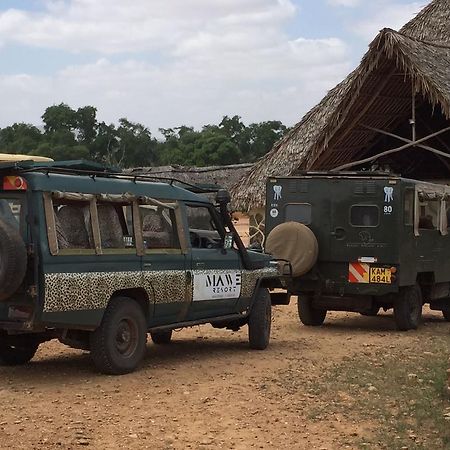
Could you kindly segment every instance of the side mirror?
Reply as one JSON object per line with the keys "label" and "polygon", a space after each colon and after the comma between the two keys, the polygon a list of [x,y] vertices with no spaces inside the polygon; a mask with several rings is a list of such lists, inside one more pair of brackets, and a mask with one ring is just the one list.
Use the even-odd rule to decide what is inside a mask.
{"label": "side mirror", "polygon": [[233,248],[234,238],[233,233],[229,233],[231,232],[225,234],[224,242],[223,246],[224,250],[228,250]]}
{"label": "side mirror", "polygon": [[230,193],[226,190],[225,189],[221,189],[217,192],[216,197],[216,201],[221,205],[227,205],[230,203],[231,199]]}

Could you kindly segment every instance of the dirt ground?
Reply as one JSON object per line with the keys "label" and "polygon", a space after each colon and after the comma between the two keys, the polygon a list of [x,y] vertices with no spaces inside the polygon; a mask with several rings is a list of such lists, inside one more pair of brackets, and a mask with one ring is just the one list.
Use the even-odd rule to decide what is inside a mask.
{"label": "dirt ground", "polygon": [[14,368],[0,367],[0,448],[28,449],[79,448],[85,446],[97,449],[121,448],[178,449],[243,449],[256,448],[279,449],[326,449],[357,448],[365,436],[370,436],[376,424],[362,420],[351,420],[340,414],[334,414],[322,420],[311,419],[311,410],[328,400],[311,389],[333,366],[361,355],[388,352],[392,349],[423,352],[437,334],[449,334],[450,324],[442,320],[440,313],[426,311],[424,324],[419,331],[403,333],[396,332],[392,316],[389,312],[373,318],[348,313],[330,313],[323,328],[310,328],[299,325],[294,301],[290,307],[275,307],[271,345],[266,351],[249,351],[247,341],[247,328],[235,333],[206,326],[183,330],[175,333],[173,342],[167,346],[157,346],[148,342],[147,356],[142,367],[135,373],[119,377],[104,376],[96,373],[87,353],[68,348],[56,342],[43,344],[30,365]]}

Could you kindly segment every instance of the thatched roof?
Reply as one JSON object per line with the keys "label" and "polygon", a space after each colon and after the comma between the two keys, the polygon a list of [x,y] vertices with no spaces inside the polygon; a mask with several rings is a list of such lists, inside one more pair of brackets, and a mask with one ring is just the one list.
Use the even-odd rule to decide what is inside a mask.
{"label": "thatched roof", "polygon": [[228,189],[236,183],[252,166],[252,164],[240,164],[221,166],[199,167],[190,167],[175,165],[171,166],[151,167],[146,167],[136,168],[128,170],[129,173],[146,175],[162,179],[173,178],[193,184],[212,185],[216,185]]}
{"label": "thatched roof", "polygon": [[288,176],[304,169],[330,169],[346,162],[364,157],[380,140],[379,134],[368,127],[386,130],[395,130],[411,117],[412,88],[419,98],[418,108],[424,112],[428,107],[431,115],[435,108],[442,112],[442,116],[448,120],[450,116],[450,0],[434,0],[398,32],[390,29],[383,29],[371,44],[359,67],[326,95],[322,101],[304,116],[302,120],[261,159],[253,167],[232,189],[235,205],[238,209],[246,211],[264,205],[264,187],[266,179],[271,175]]}

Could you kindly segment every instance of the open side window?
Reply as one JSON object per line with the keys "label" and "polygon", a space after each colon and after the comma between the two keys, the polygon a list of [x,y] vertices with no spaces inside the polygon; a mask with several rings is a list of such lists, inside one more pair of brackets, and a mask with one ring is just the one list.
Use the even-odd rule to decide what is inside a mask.
{"label": "open side window", "polygon": [[434,230],[439,231],[441,235],[447,235],[448,233],[447,229],[448,225],[446,207],[446,196],[444,191],[441,192],[439,188],[433,189],[416,188],[414,215],[414,227],[415,235],[419,236],[422,230]]}
{"label": "open side window", "polygon": [[215,248],[222,248],[225,232],[217,216],[216,211],[212,208],[204,205],[186,204],[187,212],[187,219],[189,230],[190,243],[192,248],[208,249]]}

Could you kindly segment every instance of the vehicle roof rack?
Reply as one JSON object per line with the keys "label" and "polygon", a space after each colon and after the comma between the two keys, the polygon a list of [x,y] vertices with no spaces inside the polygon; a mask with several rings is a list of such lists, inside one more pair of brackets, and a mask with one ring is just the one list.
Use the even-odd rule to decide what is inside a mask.
{"label": "vehicle roof rack", "polygon": [[18,171],[23,173],[38,172],[61,174],[68,174],[95,177],[125,179],[134,181],[155,182],[161,182],[185,189],[191,192],[200,194],[215,193],[224,188],[213,184],[199,184],[191,183],[172,177],[161,177],[146,175],[124,173],[118,168],[105,166],[99,163],[82,160],[75,160],[73,161],[39,162],[27,161],[0,163],[0,171],[11,170]]}

